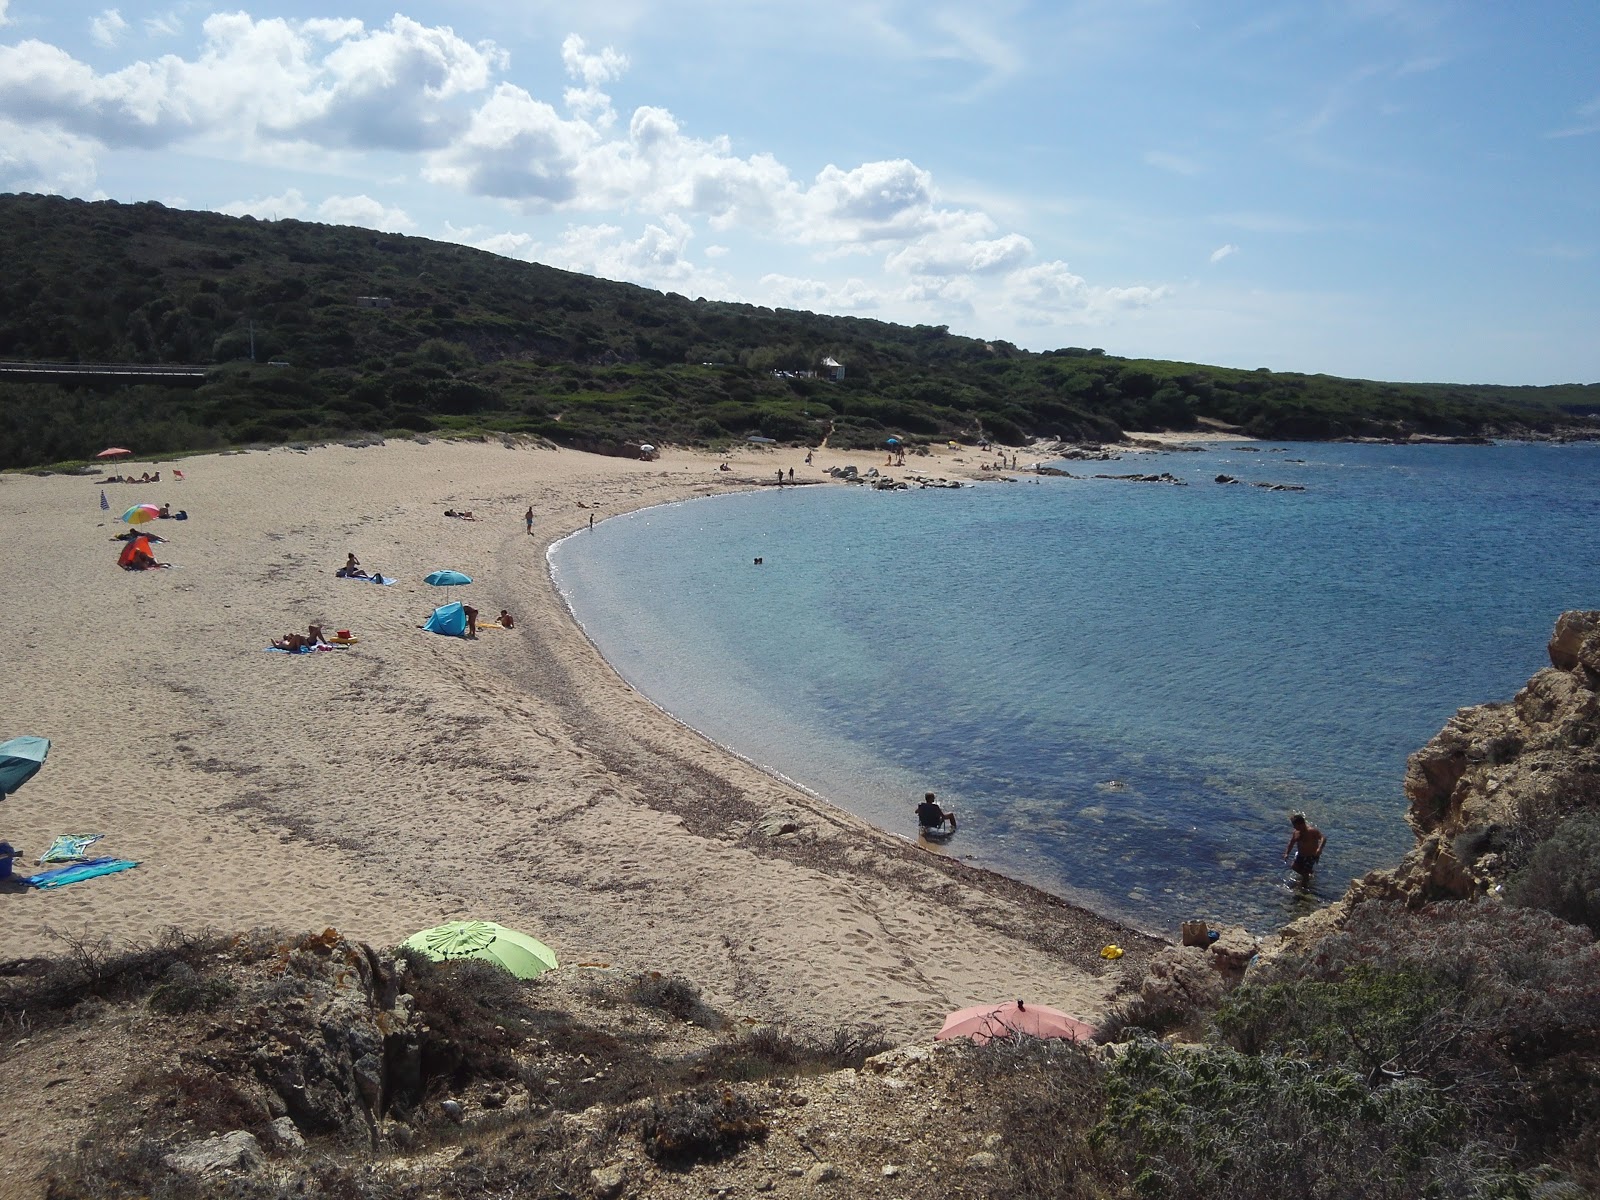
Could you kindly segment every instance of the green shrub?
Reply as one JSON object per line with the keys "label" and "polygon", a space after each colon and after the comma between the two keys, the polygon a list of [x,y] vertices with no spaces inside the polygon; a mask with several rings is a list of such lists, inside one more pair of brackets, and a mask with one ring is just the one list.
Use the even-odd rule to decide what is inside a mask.
{"label": "green shrub", "polygon": [[1591,932],[1600,935],[1600,814],[1584,813],[1572,816],[1559,825],[1551,836],[1534,847],[1525,865],[1506,884],[1506,899],[1520,906],[1544,910],[1571,924],[1587,927]]}
{"label": "green shrub", "polygon": [[[1449,1096],[1422,1080],[1408,1080],[1373,1089],[1356,1073],[1340,1068],[1320,1070],[1305,1062],[1274,1055],[1249,1056],[1224,1048],[1167,1048],[1145,1039],[1134,1043],[1110,1066],[1105,1083],[1106,1108],[1090,1139],[1094,1145],[1123,1159],[1135,1194],[1141,1197],[1251,1200],[1291,1196],[1311,1200],[1405,1200],[1433,1193],[1436,1158],[1455,1148],[1461,1113]],[[1460,1194],[1509,1197],[1530,1194],[1530,1183],[1491,1161]]]}

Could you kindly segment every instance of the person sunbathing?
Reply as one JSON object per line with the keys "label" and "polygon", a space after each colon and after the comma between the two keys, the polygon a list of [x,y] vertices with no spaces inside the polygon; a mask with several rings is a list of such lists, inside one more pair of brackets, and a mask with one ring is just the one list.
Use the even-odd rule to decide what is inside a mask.
{"label": "person sunbathing", "polygon": [[511,614],[503,608],[500,612],[498,620],[502,628],[506,629],[510,629],[514,628],[514,620]]}
{"label": "person sunbathing", "polygon": [[336,577],[366,579],[371,577],[361,568],[359,561],[352,551],[347,556],[347,561],[345,565],[335,572]]}
{"label": "person sunbathing", "polygon": [[278,649],[297,653],[305,649],[309,648],[307,640],[304,636],[296,633],[289,632],[272,641],[271,646]]}
{"label": "person sunbathing", "polygon": [[136,550],[130,558],[125,569],[132,570],[143,570],[170,567],[170,564],[157,561],[151,554],[142,550]]}

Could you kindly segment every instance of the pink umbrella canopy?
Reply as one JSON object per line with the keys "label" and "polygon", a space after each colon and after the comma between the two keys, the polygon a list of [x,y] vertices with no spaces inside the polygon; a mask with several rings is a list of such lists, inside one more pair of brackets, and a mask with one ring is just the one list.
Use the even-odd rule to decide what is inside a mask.
{"label": "pink umbrella canopy", "polygon": [[997,1038],[1020,1035],[1042,1038],[1062,1038],[1075,1041],[1088,1041],[1096,1035],[1093,1027],[1051,1007],[1027,1003],[1020,999],[1015,1001],[977,1005],[950,1013],[936,1037],[937,1041],[966,1036],[981,1045]]}
{"label": "pink umbrella canopy", "polygon": [[103,450],[95,455],[96,458],[110,458],[127,456],[131,456],[133,452],[125,448],[112,447]]}

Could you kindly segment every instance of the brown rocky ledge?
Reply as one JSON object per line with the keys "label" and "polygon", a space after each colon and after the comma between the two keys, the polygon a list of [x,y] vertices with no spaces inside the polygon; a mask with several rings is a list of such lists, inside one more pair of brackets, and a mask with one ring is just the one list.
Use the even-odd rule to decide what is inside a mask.
{"label": "brown rocky ledge", "polygon": [[1548,649],[1551,666],[1536,673],[1511,701],[1461,708],[1435,737],[1408,758],[1404,787],[1409,806],[1406,816],[1418,843],[1393,869],[1373,871],[1353,883],[1342,900],[1284,929],[1286,943],[1303,943],[1336,926],[1354,904],[1376,899],[1402,902],[1414,909],[1433,902],[1497,894],[1505,880],[1505,850],[1541,840],[1564,813],[1600,798],[1600,611],[1568,611],[1558,618]]}

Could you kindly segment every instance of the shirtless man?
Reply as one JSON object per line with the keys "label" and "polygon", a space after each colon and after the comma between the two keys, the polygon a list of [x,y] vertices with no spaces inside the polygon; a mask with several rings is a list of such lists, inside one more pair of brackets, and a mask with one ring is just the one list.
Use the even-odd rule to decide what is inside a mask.
{"label": "shirtless man", "polygon": [[1291,869],[1299,875],[1302,884],[1308,884],[1326,843],[1326,839],[1319,829],[1309,824],[1303,814],[1296,813],[1291,816],[1292,832],[1283,855],[1283,861],[1288,862],[1293,854]]}

